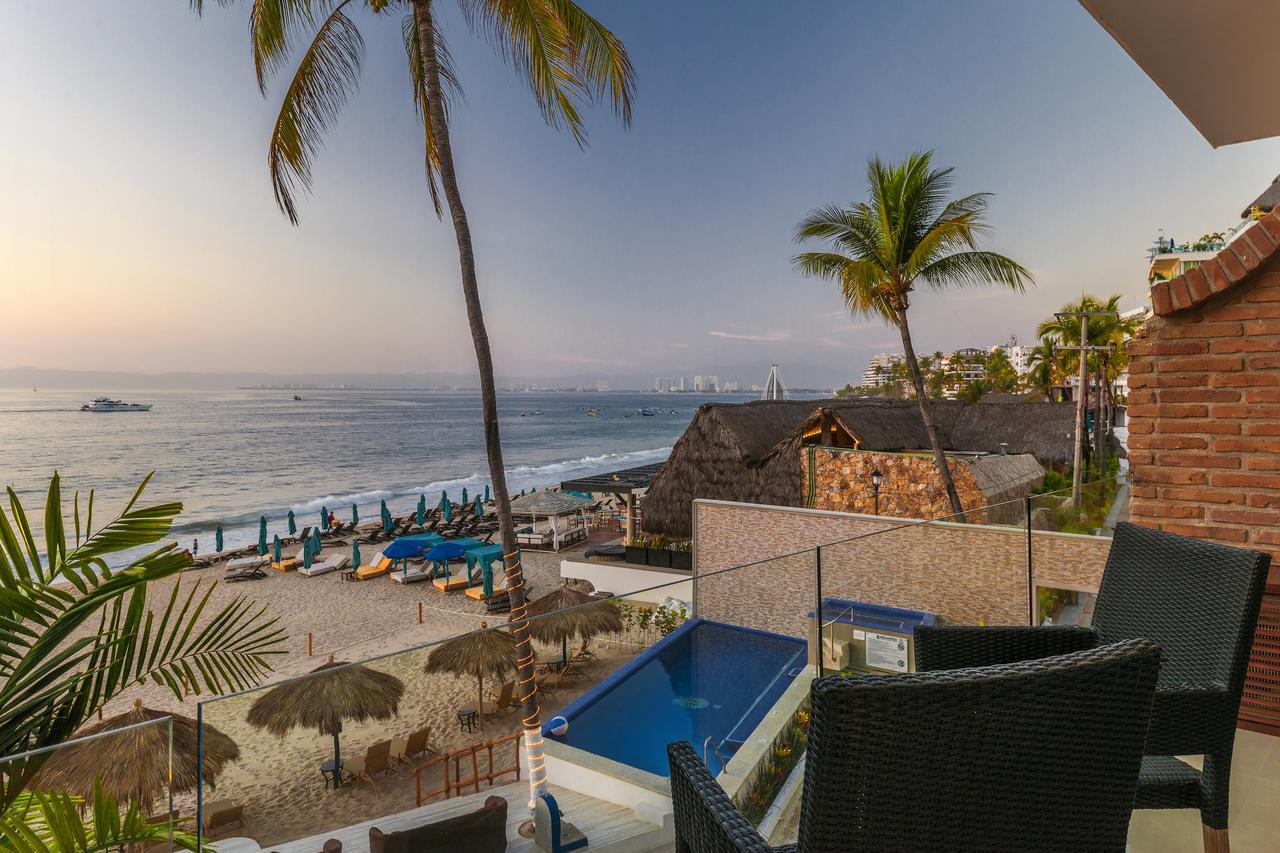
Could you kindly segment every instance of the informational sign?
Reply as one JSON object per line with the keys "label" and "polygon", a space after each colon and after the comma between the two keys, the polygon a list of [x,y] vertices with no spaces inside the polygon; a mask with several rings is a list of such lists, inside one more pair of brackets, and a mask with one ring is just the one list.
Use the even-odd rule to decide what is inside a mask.
{"label": "informational sign", "polygon": [[904,673],[908,671],[907,659],[908,655],[906,639],[901,637],[871,632],[867,632],[866,638],[866,664],[870,667]]}

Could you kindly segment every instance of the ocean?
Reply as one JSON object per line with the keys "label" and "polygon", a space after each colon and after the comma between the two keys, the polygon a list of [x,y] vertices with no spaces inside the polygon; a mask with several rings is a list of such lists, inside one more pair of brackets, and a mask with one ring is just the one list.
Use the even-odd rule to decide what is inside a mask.
{"label": "ocean", "polygon": [[[376,519],[381,499],[398,515],[411,511],[422,493],[432,506],[444,489],[457,501],[464,486],[473,494],[488,482],[479,394],[412,391],[297,391],[266,391],[120,393],[121,400],[154,403],[146,413],[88,413],[78,407],[98,392],[52,391],[0,391],[0,479],[19,493],[31,522],[38,527],[49,476],[60,471],[69,526],[71,492],[95,490],[95,519],[99,524],[120,508],[149,470],[157,472],[143,500],[150,503],[181,501],[185,506],[173,534],[184,548],[198,540],[201,553],[214,549],[214,528],[223,525],[226,549],[256,542],[258,518],[266,514],[269,532],[285,535],[287,512],[295,511],[299,528],[317,522],[323,506],[347,522],[356,503],[362,521]],[[575,476],[664,460],[702,402],[752,400],[752,395],[727,395],[538,392],[500,394],[499,411],[509,488],[513,491],[556,484]],[[654,408],[655,416],[639,416],[640,408]]]}

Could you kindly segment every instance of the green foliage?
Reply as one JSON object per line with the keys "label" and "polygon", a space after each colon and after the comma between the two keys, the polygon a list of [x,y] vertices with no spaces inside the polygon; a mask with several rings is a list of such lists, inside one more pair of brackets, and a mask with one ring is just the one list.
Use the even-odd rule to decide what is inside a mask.
{"label": "green foliage", "polygon": [[[61,793],[25,792],[19,794],[0,817],[0,849],[29,853],[116,851],[136,845],[145,846],[169,841],[171,829],[167,823],[149,823],[146,816],[136,804],[129,803],[123,807],[104,791],[99,780],[95,785],[92,801],[86,805],[81,798]],[[172,833],[174,843],[186,850],[198,850],[195,835],[174,828]]]}
{"label": "green foliage", "polygon": [[[9,511],[0,508],[0,704],[0,756],[52,747],[70,738],[94,713],[129,687],[149,681],[167,686],[180,700],[185,692],[230,692],[255,686],[269,670],[272,655],[283,654],[284,635],[262,609],[241,596],[211,615],[205,612],[213,586],[199,596],[199,583],[185,594],[176,582],[159,615],[148,603],[148,584],[182,571],[192,560],[172,542],[133,558],[124,568],[110,569],[109,558],[156,542],[168,533],[182,504],[137,505],[151,476],[144,480],[120,514],[95,530],[93,492],[82,507],[78,494],[73,498],[71,524],[65,520],[59,475],[50,481],[44,512],[44,556],[39,552],[25,511],[15,491],[8,489]],[[49,755],[44,753],[6,762],[0,793],[0,809],[8,813]],[[76,596],[54,581],[61,578],[76,589]]]}
{"label": "green foliage", "polygon": [[810,713],[806,706],[796,711],[792,718],[776,737],[769,750],[758,765],[751,781],[738,795],[734,803],[746,819],[757,827],[772,804],[782,786],[804,752],[809,731]]}

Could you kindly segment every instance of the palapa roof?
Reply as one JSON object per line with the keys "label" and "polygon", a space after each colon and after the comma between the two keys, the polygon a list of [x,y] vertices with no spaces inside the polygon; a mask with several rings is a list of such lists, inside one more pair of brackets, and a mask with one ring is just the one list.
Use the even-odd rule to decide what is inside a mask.
{"label": "palapa roof", "polygon": [[1258,208],[1265,214],[1280,206],[1280,174],[1273,181],[1268,188],[1241,213],[1241,219],[1248,219],[1254,207]]}
{"label": "palapa roof", "polygon": [[[789,506],[802,506],[804,491],[800,450],[811,435],[828,425],[857,449],[882,452],[924,451],[930,447],[916,401],[871,398],[848,400],[765,401],[704,404],[676,444],[668,461],[654,479],[643,506],[644,529],[673,536],[691,536],[691,504],[695,497]],[[1043,465],[1070,465],[1073,450],[1074,410],[1072,406],[1043,402],[970,403],[937,399],[929,404],[945,450],[954,452],[1028,454]]]}
{"label": "palapa roof", "polygon": [[514,499],[510,504],[512,514],[520,515],[545,516],[555,516],[568,514],[579,511],[590,505],[589,501],[564,492],[547,489],[537,492],[533,492]]}

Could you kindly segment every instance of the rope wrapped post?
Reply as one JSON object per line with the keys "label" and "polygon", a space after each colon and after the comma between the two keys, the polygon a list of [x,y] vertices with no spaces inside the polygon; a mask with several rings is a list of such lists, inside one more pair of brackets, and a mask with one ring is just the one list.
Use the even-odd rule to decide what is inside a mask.
{"label": "rope wrapped post", "polygon": [[[535,808],[538,798],[547,792],[547,785],[540,714],[540,708],[537,703],[537,686],[533,676],[534,666],[533,649],[528,627],[528,606],[524,596],[519,595],[520,605],[512,608],[510,619],[512,634],[518,648],[522,647],[528,650],[524,656],[517,659],[517,690],[522,705],[529,701],[534,710],[522,719],[526,762],[529,768],[530,798],[529,807],[531,811]],[[523,590],[524,583],[519,551],[504,553],[504,567],[509,593]],[[528,675],[520,676],[522,670]]]}
{"label": "rope wrapped post", "polygon": [[422,602],[418,602],[418,624],[423,624],[423,606]]}
{"label": "rope wrapped post", "polygon": [[313,656],[313,637],[312,632],[308,632],[307,637],[307,653],[308,657]]}

